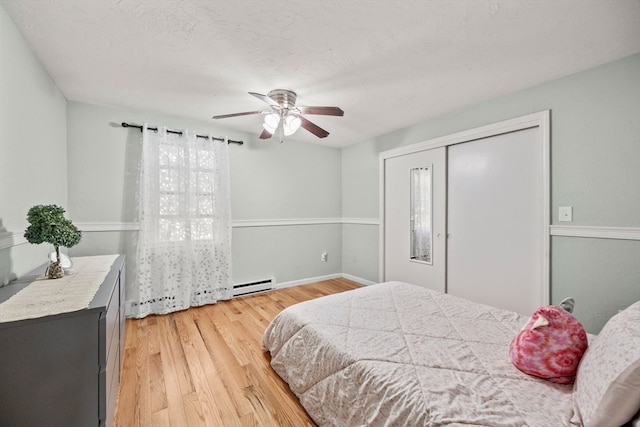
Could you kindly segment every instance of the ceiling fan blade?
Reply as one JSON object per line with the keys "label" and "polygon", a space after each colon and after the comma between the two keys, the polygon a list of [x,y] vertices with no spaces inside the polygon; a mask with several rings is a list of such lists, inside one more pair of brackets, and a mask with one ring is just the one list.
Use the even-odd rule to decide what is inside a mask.
{"label": "ceiling fan blade", "polygon": [[252,111],[248,112],[245,112],[237,113],[222,115],[213,116],[212,118],[215,119],[221,119],[233,117],[249,115],[257,114],[261,114],[263,112],[261,111]]}
{"label": "ceiling fan blade", "polygon": [[263,130],[259,137],[261,139],[268,139],[272,137],[272,134],[268,131],[265,129],[263,129]]}
{"label": "ceiling fan blade", "polygon": [[324,138],[328,136],[329,132],[321,128],[307,119],[300,115],[298,115],[301,121],[301,127],[302,127],[315,135],[320,138]]}
{"label": "ceiling fan blade", "polygon": [[338,107],[314,106],[301,106],[297,107],[301,113],[306,114],[324,115],[335,116],[344,116],[344,111]]}
{"label": "ceiling fan blade", "polygon": [[275,106],[278,107],[280,106],[277,102],[265,95],[253,92],[249,92],[249,94],[250,94],[266,103],[271,106]]}

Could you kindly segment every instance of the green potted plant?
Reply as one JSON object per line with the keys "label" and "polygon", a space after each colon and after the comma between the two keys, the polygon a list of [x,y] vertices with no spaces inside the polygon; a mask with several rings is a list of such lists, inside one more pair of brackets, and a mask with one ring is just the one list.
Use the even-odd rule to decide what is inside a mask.
{"label": "green potted plant", "polygon": [[60,255],[59,246],[70,248],[80,242],[81,238],[81,233],[73,223],[69,220],[64,218],[64,209],[56,205],[36,205],[29,209],[27,219],[30,224],[25,231],[24,236],[29,242],[34,244],[49,243],[54,246],[56,254],[56,260],[49,265],[46,275],[51,279],[64,277],[64,271],[60,263]]}

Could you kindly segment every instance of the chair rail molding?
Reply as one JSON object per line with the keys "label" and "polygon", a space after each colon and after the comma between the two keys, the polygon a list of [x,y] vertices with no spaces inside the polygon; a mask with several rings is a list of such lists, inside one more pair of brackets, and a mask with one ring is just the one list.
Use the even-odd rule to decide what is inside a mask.
{"label": "chair rail molding", "polygon": [[[333,218],[292,218],[270,219],[244,219],[232,221],[232,228],[261,227],[290,226],[321,225],[328,224],[349,224],[372,225],[379,225],[379,218],[349,218],[335,217]],[[93,222],[91,223],[76,223],[77,227],[82,231],[87,232],[139,231],[139,224],[136,222]]]}
{"label": "chair rail molding", "polygon": [[22,244],[27,243],[27,241],[24,237],[24,231],[8,231],[6,232],[0,232],[0,250],[5,249]]}
{"label": "chair rail molding", "polygon": [[376,218],[301,218],[299,219],[262,219],[236,220],[232,221],[232,228],[253,227],[289,226],[302,225],[340,224],[351,224],[374,225],[378,225],[380,221]]}
{"label": "chair rail molding", "polygon": [[235,220],[232,221],[232,228],[259,227],[288,226],[313,225],[332,224],[340,224],[342,220],[339,218],[293,218],[289,219],[257,219]]}
{"label": "chair rail molding", "polygon": [[125,231],[139,231],[139,224],[136,222],[93,222],[91,223],[77,223],[76,225],[81,231],[86,232],[102,232]]}
{"label": "chair rail molding", "polygon": [[550,235],[553,236],[574,237],[593,238],[607,239],[628,240],[640,240],[640,227],[616,227],[594,226],[566,225],[550,225]]}
{"label": "chair rail molding", "polygon": [[342,218],[342,224],[348,224],[369,225],[379,225],[381,221],[377,218]]}
{"label": "chair rail molding", "polygon": [[[615,227],[593,226],[563,225],[550,225],[549,230],[550,236],[573,237],[625,240],[640,240],[640,227]],[[349,224],[378,226],[380,222],[378,218],[302,218],[300,219],[270,219],[236,220],[232,221],[232,228],[315,225],[330,224]],[[76,223],[77,227],[84,232],[102,232],[139,231],[139,225],[135,222],[95,222],[91,223]],[[6,231],[0,233],[0,250],[27,243],[22,231]]]}

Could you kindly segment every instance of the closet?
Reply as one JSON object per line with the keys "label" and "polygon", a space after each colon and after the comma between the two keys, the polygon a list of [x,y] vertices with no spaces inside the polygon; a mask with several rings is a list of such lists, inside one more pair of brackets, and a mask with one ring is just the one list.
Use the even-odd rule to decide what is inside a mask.
{"label": "closet", "polygon": [[479,302],[527,314],[549,302],[549,111],[538,113],[380,153],[381,224],[380,231],[380,281],[398,280],[412,283]]}

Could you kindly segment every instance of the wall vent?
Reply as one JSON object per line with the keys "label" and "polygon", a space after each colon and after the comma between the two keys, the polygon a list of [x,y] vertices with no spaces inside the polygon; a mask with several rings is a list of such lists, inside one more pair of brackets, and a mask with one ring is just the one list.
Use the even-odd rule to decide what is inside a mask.
{"label": "wall vent", "polygon": [[264,279],[255,281],[237,284],[233,285],[233,297],[235,297],[247,295],[266,291],[274,289],[275,285],[275,278]]}

